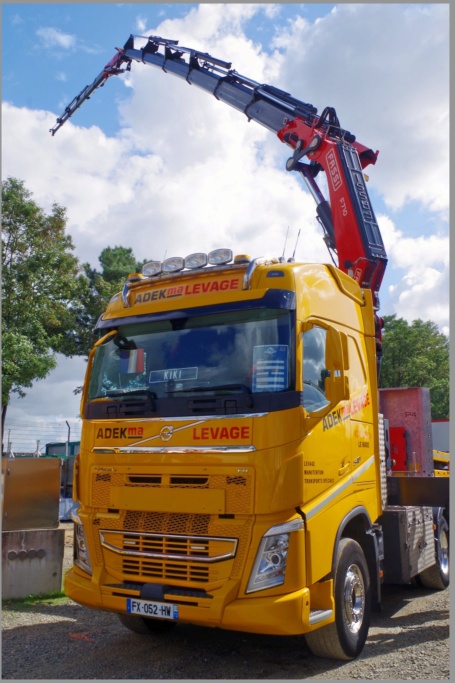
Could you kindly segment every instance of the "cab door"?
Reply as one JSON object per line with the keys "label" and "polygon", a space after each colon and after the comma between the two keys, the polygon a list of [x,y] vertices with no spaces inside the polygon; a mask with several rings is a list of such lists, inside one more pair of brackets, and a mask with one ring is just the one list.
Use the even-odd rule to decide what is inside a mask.
{"label": "cab door", "polygon": [[306,503],[341,481],[350,474],[352,467],[351,434],[349,407],[349,391],[346,371],[348,364],[346,336],[324,322],[315,320],[304,323],[302,330],[302,403],[304,436],[304,498]]}

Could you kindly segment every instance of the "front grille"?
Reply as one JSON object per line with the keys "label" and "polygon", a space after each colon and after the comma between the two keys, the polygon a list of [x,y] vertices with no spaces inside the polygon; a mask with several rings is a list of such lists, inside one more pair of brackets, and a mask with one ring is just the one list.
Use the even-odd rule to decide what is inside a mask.
{"label": "front grille", "polygon": [[211,563],[218,562],[235,557],[238,541],[234,538],[217,538],[190,536],[180,536],[153,534],[125,533],[105,530],[100,532],[101,543],[103,547],[117,554],[125,556],[143,556],[156,559],[165,558],[175,560],[189,560],[193,562]]}
{"label": "front grille", "polygon": [[[97,564],[103,564],[115,582],[169,582],[182,589],[200,586],[203,582],[205,590],[211,590],[213,585],[226,580],[240,578],[245,560],[253,523],[254,497],[254,469],[239,472],[238,466],[229,466],[220,471],[220,467],[206,467],[203,472],[194,467],[178,471],[164,471],[158,466],[142,466],[135,468],[125,467],[109,472],[93,469],[91,485],[91,503],[94,509],[92,540]],[[193,490],[196,497],[198,491],[217,490],[224,491],[224,514],[204,513],[135,509],[133,492],[137,491],[144,502],[144,490],[150,490],[150,501],[153,506],[153,491],[167,489],[177,502],[178,489]],[[122,509],[111,496],[111,491],[128,490],[132,506],[128,509]]]}
{"label": "front grille", "polygon": [[[100,530],[99,535],[107,569],[115,576],[123,577],[127,581],[132,578],[137,581],[146,581],[152,579],[163,581],[176,581],[184,583],[206,583],[228,577],[237,551],[237,538],[190,537],[154,534],[124,533],[117,531]],[[219,562],[224,567],[220,568],[215,567]]]}
{"label": "front grille", "polygon": [[127,577],[128,575],[139,576],[143,579],[158,579],[161,581],[175,581],[187,583],[208,583],[210,579],[209,567],[204,567],[200,565],[195,565],[183,563],[155,562],[145,559],[133,558],[123,559],[122,568],[123,574]]}

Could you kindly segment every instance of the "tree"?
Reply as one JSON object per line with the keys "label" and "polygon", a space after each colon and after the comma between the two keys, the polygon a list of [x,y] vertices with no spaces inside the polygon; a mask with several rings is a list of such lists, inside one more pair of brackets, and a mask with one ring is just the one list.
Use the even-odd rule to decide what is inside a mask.
{"label": "tree", "polygon": [[380,377],[380,388],[403,387],[428,387],[430,391],[430,400],[433,419],[449,419],[449,376],[450,372],[449,357],[449,340],[447,336],[440,332],[436,324],[430,321],[414,320],[410,325],[403,319],[392,315],[384,317],[383,346],[383,358]]}
{"label": "tree", "polygon": [[80,277],[78,259],[71,253],[74,248],[71,238],[65,232],[67,219],[65,209],[54,203],[48,215],[37,205],[22,181],[9,177],[2,185],[2,432],[8,403],[13,392],[25,396],[24,388],[31,387],[34,380],[45,378],[56,365],[55,352],[71,355],[76,352],[72,337],[82,281]]}
{"label": "tree", "polygon": [[81,299],[82,307],[78,315],[75,333],[75,341],[79,355],[88,355],[96,339],[94,328],[99,317],[104,311],[111,298],[122,289],[129,274],[140,271],[143,262],[137,262],[131,249],[120,246],[104,248],[99,257],[99,261],[102,267],[101,271],[94,269],[87,262],[83,266],[85,281]]}

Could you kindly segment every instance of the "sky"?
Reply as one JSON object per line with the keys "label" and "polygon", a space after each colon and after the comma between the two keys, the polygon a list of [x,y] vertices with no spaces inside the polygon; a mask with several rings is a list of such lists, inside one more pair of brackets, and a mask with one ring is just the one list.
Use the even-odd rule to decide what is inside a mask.
{"label": "sky", "polygon": [[[290,154],[274,134],[194,86],[148,65],[133,63],[131,73],[109,79],[53,137],[49,131],[70,101],[94,80],[130,35],[160,35],[230,62],[237,72],[258,82],[273,85],[322,110],[327,106],[335,107],[342,126],[355,134],[359,142],[380,152],[376,166],[368,166],[368,190],[379,223],[389,260],[380,295],[382,315],[433,321],[447,335],[449,325],[449,3],[266,4],[4,3],[2,8],[2,179],[18,177],[46,212],[55,202],[67,208],[68,227],[79,261],[100,268],[98,257],[105,246],[131,247],[137,259],[155,259],[224,247],[253,257],[291,255],[295,248],[295,260],[331,262],[315,217],[315,203],[297,175],[286,172],[285,163]],[[12,442],[12,451],[32,451],[52,441],[76,440],[80,437],[79,399],[73,390],[83,382],[85,359],[58,357],[57,368],[27,391],[26,398],[12,397],[7,413],[5,443]]]}

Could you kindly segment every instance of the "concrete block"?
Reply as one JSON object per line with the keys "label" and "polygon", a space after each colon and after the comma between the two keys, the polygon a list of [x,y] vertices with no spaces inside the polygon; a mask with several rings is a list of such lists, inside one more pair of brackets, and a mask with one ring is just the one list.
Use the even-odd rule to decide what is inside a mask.
{"label": "concrete block", "polygon": [[2,532],[2,599],[23,598],[29,595],[38,595],[46,593],[60,591],[62,587],[62,576],[65,529],[33,529],[29,530],[10,531]]}

